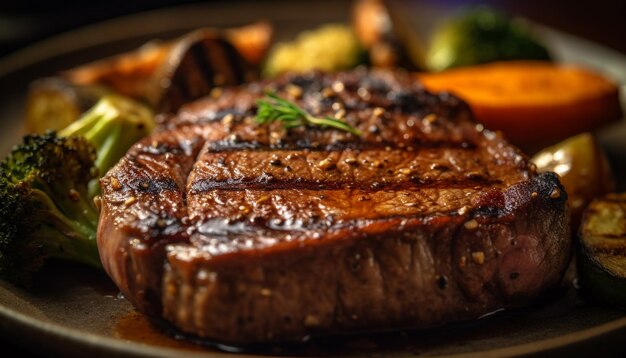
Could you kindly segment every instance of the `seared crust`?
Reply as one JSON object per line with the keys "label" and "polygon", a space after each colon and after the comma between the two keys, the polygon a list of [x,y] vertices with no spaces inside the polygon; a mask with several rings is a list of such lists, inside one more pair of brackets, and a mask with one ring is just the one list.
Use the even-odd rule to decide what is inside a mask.
{"label": "seared crust", "polygon": [[[105,268],[129,300],[143,312],[164,318],[187,333],[236,344],[299,339],[311,334],[429,326],[476,317],[495,310],[525,303],[558,281],[569,258],[569,238],[565,192],[554,174],[536,174],[525,156],[496,134],[475,124],[466,105],[451,95],[429,93],[402,73],[354,71],[335,75],[288,75],[274,82],[256,83],[225,91],[219,98],[202,100],[186,106],[157,133],[137,144],[102,181],[103,203],[98,241]],[[315,115],[338,115],[365,133],[362,137],[330,129],[299,128],[286,132],[278,125],[262,126],[254,123],[255,101],[269,88],[298,103]]]}

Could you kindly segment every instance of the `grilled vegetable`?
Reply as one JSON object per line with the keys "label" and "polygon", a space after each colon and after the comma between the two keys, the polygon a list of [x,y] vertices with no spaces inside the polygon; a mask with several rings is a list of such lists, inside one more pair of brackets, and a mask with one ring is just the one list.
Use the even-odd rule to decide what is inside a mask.
{"label": "grilled vegetable", "polygon": [[424,68],[425,47],[422,40],[410,25],[401,12],[392,7],[388,1],[380,0],[359,0],[354,2],[352,17],[352,25],[355,33],[360,43],[367,51],[370,64],[377,67],[392,67],[397,66],[409,69]]}
{"label": "grilled vegetable", "polygon": [[427,88],[434,91],[449,91],[461,97],[468,102],[478,120],[490,129],[503,131],[512,142],[531,153],[577,134],[596,129],[607,123],[621,118],[618,86],[598,73],[579,67],[567,65],[559,65],[537,61],[510,61],[450,70],[438,73],[425,73],[418,76]]}
{"label": "grilled vegetable", "polygon": [[[57,133],[62,137],[79,136],[83,137],[97,149],[97,155],[93,163],[97,171],[98,178],[103,176],[126,152],[133,144],[150,133],[155,127],[152,111],[145,106],[132,100],[116,95],[109,95],[104,97],[91,109],[82,116],[80,120],[74,122]],[[92,197],[99,193],[99,186],[95,180],[90,187],[89,196]]]}
{"label": "grilled vegetable", "polygon": [[468,66],[496,61],[528,59],[533,60],[549,60],[550,56],[547,50],[532,33],[528,26],[520,19],[511,19],[501,13],[486,7],[479,7],[467,11],[443,23],[435,33],[426,56],[426,63],[428,68],[433,71],[439,71],[455,67]]}
{"label": "grilled vegetable", "polygon": [[104,86],[113,90],[120,94],[137,99],[145,99],[146,88],[151,78],[161,65],[166,62],[175,44],[171,43],[165,43],[151,42],[134,51],[80,66],[64,72],[62,76],[69,82],[75,85],[95,85]]}
{"label": "grilled vegetable", "polygon": [[613,176],[606,155],[591,133],[583,133],[545,149],[535,155],[532,159],[540,172],[549,171],[555,172],[560,175],[561,183],[565,186],[568,196],[571,219],[572,232],[576,232],[579,227],[581,218],[584,210],[593,199],[613,191],[614,187]]}
{"label": "grilled vegetable", "polygon": [[586,210],[580,232],[580,240],[578,244],[578,260],[577,264],[579,281],[581,286],[589,296],[621,308],[626,308],[626,193],[610,194],[601,199],[594,200]]}
{"label": "grilled vegetable", "polygon": [[363,62],[364,58],[363,52],[352,30],[347,26],[340,24],[328,24],[314,30],[303,32],[292,42],[277,43],[271,50],[264,68],[264,75],[272,76],[289,71],[301,72],[314,69],[325,71],[337,71],[351,68]]}
{"label": "grilled vegetable", "polygon": [[145,84],[142,95],[144,99],[160,112],[174,112],[183,104],[208,94],[215,87],[240,84],[258,77],[258,71],[242,57],[229,41],[212,30],[199,30],[187,35],[176,44],[167,60],[159,67]]}
{"label": "grilled vegetable", "polygon": [[84,112],[90,108],[104,95],[111,92],[100,86],[82,86],[73,84],[68,81],[61,78],[54,77],[52,78],[45,78],[34,82],[30,87],[26,107],[26,113],[25,120],[27,133],[43,133],[48,130],[57,130],[65,127],[78,119]]}
{"label": "grilled vegetable", "polygon": [[268,22],[258,22],[249,25],[227,30],[225,31],[226,37],[243,57],[246,61],[255,66],[260,66],[269,49],[273,34],[273,28]]}
{"label": "grilled vegetable", "polygon": [[93,164],[96,154],[95,148],[82,137],[60,138],[53,131],[47,134],[26,136],[22,144],[14,149],[10,156],[0,164],[0,200],[3,204],[0,210],[0,275],[17,283],[29,283],[32,274],[40,269],[46,259],[50,258],[69,259],[96,267],[100,266],[95,238],[99,214],[87,195],[89,181],[95,178]]}
{"label": "grilled vegetable", "polygon": [[216,86],[233,85],[258,77],[258,71],[256,67],[270,42],[272,28],[266,23],[258,23],[238,29],[225,30],[205,29],[192,32],[172,42],[146,44],[138,50],[92,63],[67,71],[63,75],[69,82],[78,85],[96,85],[108,87],[123,95],[146,102],[161,112],[174,112],[184,103],[207,94]]}
{"label": "grilled vegetable", "polygon": [[16,283],[28,285],[33,275],[51,258],[75,261],[95,267],[101,267],[96,242],[96,233],[99,214],[93,200],[99,189],[96,182],[126,151],[135,141],[148,134],[153,126],[150,112],[138,104],[116,97],[105,97],[91,110],[69,127],[61,131],[59,136],[54,132],[26,136],[22,144],[17,146],[0,165],[0,275]]}

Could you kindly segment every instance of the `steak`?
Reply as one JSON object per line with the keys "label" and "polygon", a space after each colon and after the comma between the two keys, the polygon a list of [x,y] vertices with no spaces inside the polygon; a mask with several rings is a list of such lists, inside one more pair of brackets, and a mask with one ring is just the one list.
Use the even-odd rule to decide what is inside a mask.
{"label": "steak", "polygon": [[[141,312],[164,319],[186,333],[232,344],[300,340],[310,335],[426,327],[477,318],[495,310],[526,305],[548,288],[558,283],[571,255],[566,193],[554,173],[538,174],[528,158],[496,132],[491,132],[475,122],[466,104],[448,93],[430,93],[411,77],[401,72],[356,70],[337,74],[289,74],[273,81],[257,82],[229,89],[184,106],[175,117],[168,118],[156,133],[138,143],[101,181],[103,193],[98,242],[103,266],[123,293]],[[286,130],[277,122],[262,125],[255,122],[256,101],[268,90],[295,102],[313,115],[338,117],[362,131],[361,137],[331,128],[301,127]]]}

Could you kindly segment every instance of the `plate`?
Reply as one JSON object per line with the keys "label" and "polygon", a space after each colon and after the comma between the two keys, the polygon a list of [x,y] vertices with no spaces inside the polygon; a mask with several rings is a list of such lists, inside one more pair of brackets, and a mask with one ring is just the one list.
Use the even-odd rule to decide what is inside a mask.
{"label": "plate", "polygon": [[[194,344],[166,332],[167,328],[136,313],[105,274],[80,266],[56,263],[47,267],[31,292],[0,280],[0,329],[4,335],[36,352],[67,356],[190,357],[232,357],[232,347]],[[389,332],[372,335],[320,338],[299,345],[262,347],[255,351],[239,352],[243,357],[260,356],[391,356],[396,357],[421,356],[473,356],[480,357],[537,354],[600,353],[604,350],[612,353],[626,333],[626,313],[586,302],[569,280],[566,285],[551,294],[540,304],[522,311],[500,312],[476,321],[422,331]],[[346,1],[317,1],[311,2],[256,3],[240,2],[233,4],[190,5],[143,13],[98,24],[52,38],[0,60],[0,119],[0,154],[5,155],[22,135],[21,119],[28,83],[35,79],[75,65],[135,48],[149,40],[172,38],[199,27],[224,27],[240,25],[261,19],[269,19],[274,23],[278,39],[290,37],[300,31],[330,21],[345,21],[351,4]],[[558,59],[590,66],[622,83],[622,96],[626,91],[626,57],[596,44],[537,25],[538,30]],[[619,177],[626,178],[626,160],[621,153],[626,152],[626,126],[623,122],[601,131],[600,138]],[[413,14],[420,31],[428,31],[434,22],[446,14],[446,8],[411,4],[405,13]]]}

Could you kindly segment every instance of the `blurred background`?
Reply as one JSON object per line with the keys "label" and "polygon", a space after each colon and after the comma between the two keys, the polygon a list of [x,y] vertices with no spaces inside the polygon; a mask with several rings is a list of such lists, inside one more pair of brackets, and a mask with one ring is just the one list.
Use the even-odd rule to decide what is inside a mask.
{"label": "blurred background", "polygon": [[[46,1],[23,0],[19,1],[4,1],[0,7],[0,57],[42,39],[93,23],[129,14],[166,7],[195,3],[230,3],[234,1],[153,0],[138,0],[126,1],[118,0],[68,1],[52,0]],[[571,1],[565,0],[541,1],[486,0],[480,1],[445,0],[403,0],[408,2],[431,3],[441,5],[488,4],[516,15],[520,15],[543,24],[598,42],[626,54],[626,42],[623,37],[626,33],[626,1],[622,0]]]}

